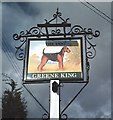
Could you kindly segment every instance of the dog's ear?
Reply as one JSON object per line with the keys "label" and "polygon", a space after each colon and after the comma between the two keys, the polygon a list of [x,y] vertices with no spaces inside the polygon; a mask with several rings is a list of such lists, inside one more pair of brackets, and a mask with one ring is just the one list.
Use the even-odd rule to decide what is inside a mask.
{"label": "dog's ear", "polygon": [[68,47],[66,46],[62,47],[65,49]]}

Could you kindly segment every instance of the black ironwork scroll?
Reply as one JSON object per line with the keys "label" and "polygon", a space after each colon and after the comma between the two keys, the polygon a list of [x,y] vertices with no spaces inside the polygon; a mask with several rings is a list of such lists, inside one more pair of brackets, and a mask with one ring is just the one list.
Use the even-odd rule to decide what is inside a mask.
{"label": "black ironwork scroll", "polygon": [[[24,58],[24,53],[25,55],[24,48],[23,44],[24,46],[27,40],[27,37],[24,36],[25,32],[23,30],[22,32],[21,30],[20,35],[16,34],[13,35],[13,39],[16,41],[20,41],[20,42],[18,46],[15,46],[16,50],[15,55],[18,60],[23,60]],[[25,37],[22,37],[23,36]]]}
{"label": "black ironwork scroll", "polygon": [[[30,30],[26,30],[26,32],[22,31],[21,30],[20,34],[14,34],[13,37],[15,41],[20,41],[20,45],[16,46],[16,51],[15,55],[18,60],[23,60],[25,55],[24,48],[24,46],[26,42],[28,39],[29,38],[33,38],[37,39],[41,38],[39,39],[47,38],[47,39],[51,37],[53,38],[57,36],[61,37],[61,39],[63,35],[65,37],[63,38],[68,38],[72,39],[75,38],[80,35],[84,36],[85,40],[87,44],[87,54],[86,54],[88,59],[91,59],[95,57],[96,53],[96,48],[95,50],[96,45],[94,44],[92,44],[91,39],[92,41],[93,37],[98,37],[100,34],[101,33],[97,30],[93,32],[94,31],[90,28],[87,29],[82,27],[79,25],[74,25],[72,28],[70,23],[68,23],[69,18],[66,19],[66,20],[62,18],[62,13],[57,9],[56,13],[52,15],[54,16],[53,17],[52,19],[48,21],[45,18],[46,23],[44,24],[37,24],[37,26],[35,27],[30,28]],[[70,31],[66,31],[67,29],[65,28],[70,27]],[[61,23],[58,23],[58,17],[61,21]],[[54,24],[50,22],[54,22],[52,21],[56,20],[56,23]],[[45,28],[45,30],[42,30],[42,28]],[[50,30],[48,29],[51,28]]]}
{"label": "black ironwork scroll", "polygon": [[93,37],[97,37],[101,34],[100,33],[97,29],[93,34],[93,30],[91,28],[85,29],[87,28],[83,28],[79,25],[76,25],[72,27],[70,33],[72,36],[72,37],[76,35],[83,35],[85,39],[87,46],[86,53],[88,54],[86,54],[88,59],[91,59],[95,57],[96,53],[96,48],[95,50],[96,45],[91,43],[91,39],[92,41]]}

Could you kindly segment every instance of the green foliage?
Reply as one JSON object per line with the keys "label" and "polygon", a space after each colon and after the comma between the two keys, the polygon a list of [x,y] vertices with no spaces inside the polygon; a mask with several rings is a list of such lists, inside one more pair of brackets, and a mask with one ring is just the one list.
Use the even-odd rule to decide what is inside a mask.
{"label": "green foliage", "polygon": [[26,118],[27,114],[27,103],[24,98],[21,97],[22,93],[21,88],[16,89],[17,84],[12,80],[11,79],[11,83],[6,83],[9,84],[11,86],[11,90],[7,89],[4,91],[2,101],[2,115],[3,119],[6,118],[14,118],[12,119],[17,118]]}

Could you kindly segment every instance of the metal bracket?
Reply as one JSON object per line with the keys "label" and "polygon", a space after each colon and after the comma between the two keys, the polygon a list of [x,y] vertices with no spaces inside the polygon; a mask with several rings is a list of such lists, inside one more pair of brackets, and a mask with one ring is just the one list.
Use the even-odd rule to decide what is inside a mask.
{"label": "metal bracket", "polygon": [[23,86],[27,91],[33,98],[40,106],[40,107],[47,113],[43,114],[42,119],[44,119],[44,120],[49,118],[49,113],[44,107],[34,96],[23,83]]}
{"label": "metal bracket", "polygon": [[78,96],[82,91],[88,84],[90,82],[86,82],[85,84],[77,93],[66,106],[62,111],[60,115],[61,117],[61,118],[65,115],[65,119],[67,119],[67,115],[65,114],[63,114],[64,112],[71,104]]}

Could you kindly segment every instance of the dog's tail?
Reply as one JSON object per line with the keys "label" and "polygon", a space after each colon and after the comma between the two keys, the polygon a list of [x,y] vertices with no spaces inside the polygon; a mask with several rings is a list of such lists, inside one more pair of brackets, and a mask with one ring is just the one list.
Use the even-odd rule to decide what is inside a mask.
{"label": "dog's tail", "polygon": [[45,47],[43,50],[43,54],[45,54],[44,51],[45,51]]}

